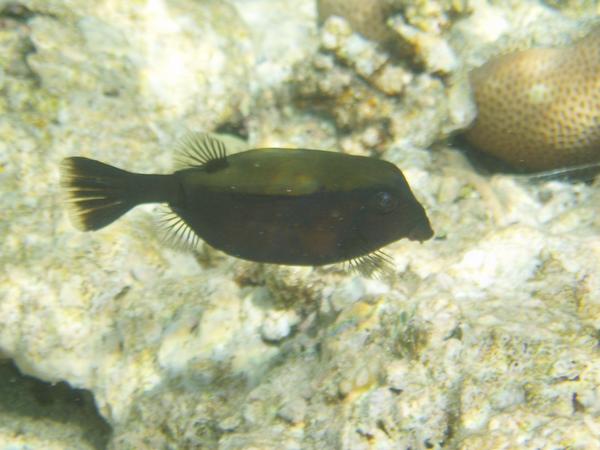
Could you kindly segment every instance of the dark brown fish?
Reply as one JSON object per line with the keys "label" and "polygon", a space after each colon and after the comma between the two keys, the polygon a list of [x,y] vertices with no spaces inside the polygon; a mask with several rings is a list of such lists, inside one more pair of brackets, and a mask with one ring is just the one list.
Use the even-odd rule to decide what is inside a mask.
{"label": "dark brown fish", "polygon": [[401,172],[394,164],[381,160],[319,150],[268,148],[251,150],[228,156],[224,144],[216,138],[203,134],[196,134],[189,138],[183,149],[188,162],[187,167],[168,175],[142,174],[131,173],[97,161],[81,157],[66,158],[62,165],[62,184],[69,193],[75,226],[85,231],[99,229],[113,222],[134,206],[144,203],[167,203],[174,214],[170,226],[172,234],[189,242],[199,238],[230,255],[257,262],[293,265],[322,265],[351,260],[359,263],[359,268],[376,269],[384,260],[378,249],[401,238],[423,241],[432,237],[433,233],[424,209],[415,198]]}

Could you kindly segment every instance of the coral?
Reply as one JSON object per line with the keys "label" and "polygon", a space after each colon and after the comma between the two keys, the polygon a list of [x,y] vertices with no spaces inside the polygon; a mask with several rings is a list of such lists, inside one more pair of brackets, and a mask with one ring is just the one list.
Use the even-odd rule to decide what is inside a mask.
{"label": "coral", "polygon": [[368,38],[385,46],[406,53],[398,37],[392,30],[388,23],[390,17],[396,15],[404,17],[407,23],[426,34],[439,34],[451,25],[451,17],[466,14],[469,10],[466,0],[417,0],[317,0],[319,23],[323,23],[331,16],[339,16],[348,21],[353,30]]}
{"label": "coral", "polygon": [[481,151],[492,154],[518,168],[541,170],[600,161],[600,92],[600,59],[597,49],[600,44],[600,30],[596,29],[572,45],[560,48],[542,48],[530,49],[495,57],[481,67],[472,71],[470,76],[478,112],[476,121],[466,134],[468,140]]}
{"label": "coral", "polygon": [[408,43],[412,46],[415,57],[424,67],[427,72],[431,73],[448,74],[454,72],[460,65],[453,50],[445,39],[439,36],[435,33],[430,33],[424,32],[413,26],[408,25],[400,15],[390,18],[390,26]]}
{"label": "coral", "polygon": [[[293,101],[299,108],[323,113],[332,118],[337,128],[345,134],[340,140],[339,146],[346,152],[362,154],[379,153],[393,142],[399,147],[398,153],[410,158],[409,149],[428,147],[437,139],[448,134],[451,130],[462,127],[472,119],[470,113],[464,114],[463,104],[470,105],[470,100],[453,94],[456,90],[451,84],[447,88],[433,73],[416,71],[405,62],[396,60],[387,52],[354,31],[346,20],[340,17],[330,17],[321,28],[321,50],[309,62],[298,65],[293,77]],[[439,52],[433,46],[431,55],[445,54],[448,58],[439,60],[436,55],[427,61],[437,60],[441,65],[431,65],[431,71],[441,73],[456,70],[457,64],[451,53]],[[443,43],[441,48],[449,50]],[[455,112],[448,114],[450,108]]]}

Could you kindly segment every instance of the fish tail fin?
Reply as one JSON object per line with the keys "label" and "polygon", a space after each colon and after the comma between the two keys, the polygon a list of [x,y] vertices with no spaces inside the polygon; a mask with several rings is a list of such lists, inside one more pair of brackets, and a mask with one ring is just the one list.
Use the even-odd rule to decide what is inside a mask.
{"label": "fish tail fin", "polygon": [[135,177],[135,174],[92,159],[81,157],[68,157],[63,160],[60,167],[61,179],[61,185],[66,192],[68,200],[70,218],[74,226],[83,231],[97,230],[113,222],[139,203],[131,191],[131,178]]}

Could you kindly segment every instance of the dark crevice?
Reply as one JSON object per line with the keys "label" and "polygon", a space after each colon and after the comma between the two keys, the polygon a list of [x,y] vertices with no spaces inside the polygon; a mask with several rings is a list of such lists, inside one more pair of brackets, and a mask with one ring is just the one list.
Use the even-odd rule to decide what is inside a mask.
{"label": "dark crevice", "polygon": [[88,390],[72,388],[67,382],[50,383],[22,374],[11,360],[0,360],[0,420],[3,415],[7,414],[25,419],[36,419],[64,424],[70,424],[81,429],[81,437],[95,448],[99,450],[105,449],[111,436],[111,429],[107,422],[99,415],[92,395]]}
{"label": "dark crevice", "polygon": [[9,2],[3,6],[0,10],[0,17],[4,17],[12,19],[21,22],[26,22],[35,15],[28,7],[20,3],[16,2]]}

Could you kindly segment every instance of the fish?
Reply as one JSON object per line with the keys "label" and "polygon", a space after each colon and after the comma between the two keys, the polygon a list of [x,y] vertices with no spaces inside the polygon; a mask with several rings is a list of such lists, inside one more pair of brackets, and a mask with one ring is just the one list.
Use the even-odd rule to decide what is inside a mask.
{"label": "fish", "polygon": [[80,156],[67,157],[60,163],[61,185],[66,192],[69,215],[74,226],[83,231],[98,230],[112,223],[137,205],[148,203],[166,203],[170,213],[165,223],[171,240],[193,247],[201,240],[231,256],[259,263],[307,266],[320,266],[345,262],[362,273],[370,274],[390,263],[390,259],[381,248],[402,238],[423,242],[434,235],[424,208],[415,197],[401,171],[393,164],[384,160],[323,150],[279,148],[261,148],[230,154],[222,140],[208,133],[191,133],[179,145],[178,158],[182,167],[170,174],[144,174],[130,172],[96,160]]}

